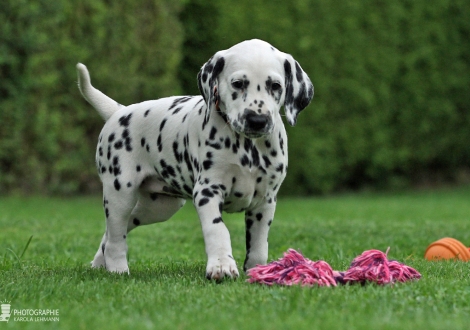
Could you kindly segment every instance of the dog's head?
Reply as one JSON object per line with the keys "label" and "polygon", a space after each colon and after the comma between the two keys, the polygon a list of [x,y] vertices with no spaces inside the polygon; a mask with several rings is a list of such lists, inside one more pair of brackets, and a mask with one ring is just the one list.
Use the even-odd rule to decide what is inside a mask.
{"label": "dog's head", "polygon": [[308,105],[313,97],[313,86],[307,75],[291,55],[279,51],[269,44],[263,41],[254,39],[240,43],[226,50],[219,51],[204,64],[198,75],[198,87],[208,106],[207,117],[210,111],[219,110],[233,130],[250,138],[257,138],[271,133],[276,122],[275,118],[279,115],[280,108],[283,104],[288,123],[293,126],[296,124],[298,114]]}

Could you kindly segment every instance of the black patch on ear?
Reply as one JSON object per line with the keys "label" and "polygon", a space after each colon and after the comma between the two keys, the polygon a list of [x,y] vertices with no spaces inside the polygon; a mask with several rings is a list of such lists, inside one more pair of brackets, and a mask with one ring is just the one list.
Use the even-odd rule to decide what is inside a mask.
{"label": "black patch on ear", "polygon": [[299,112],[308,106],[309,102],[310,102],[310,98],[308,98],[308,95],[311,95],[311,87],[309,91],[306,90],[306,86],[305,82],[302,82],[301,85],[298,95],[294,98],[294,104],[296,108]]}
{"label": "black patch on ear", "polygon": [[299,83],[302,81],[303,77],[302,70],[298,62],[296,61],[295,60],[296,74],[296,78]]}
{"label": "black patch on ear", "polygon": [[294,97],[293,92],[293,85],[292,81],[293,79],[291,66],[288,60],[285,60],[284,65],[285,74],[285,78],[286,82],[285,81],[286,88],[285,104],[292,104],[293,102]]}
{"label": "black patch on ear", "polygon": [[220,57],[217,61],[213,69],[211,78],[210,78],[212,83],[214,81],[222,71],[224,67],[225,63],[225,61],[224,57]]}

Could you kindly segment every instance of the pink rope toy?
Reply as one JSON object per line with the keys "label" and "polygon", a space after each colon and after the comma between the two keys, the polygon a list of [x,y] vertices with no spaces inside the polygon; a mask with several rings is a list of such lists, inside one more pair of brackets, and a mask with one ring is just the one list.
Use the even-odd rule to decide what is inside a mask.
{"label": "pink rope toy", "polygon": [[393,260],[391,261],[387,259],[389,247],[385,253],[378,250],[369,250],[364,252],[353,260],[348,270],[344,272],[334,271],[328,263],[324,261],[311,261],[295,250],[291,249],[284,253],[284,257],[265,265],[258,265],[248,271],[248,283],[258,283],[271,286],[275,284],[288,286],[298,284],[302,286],[337,286],[337,284],[358,283],[372,282],[382,285],[397,282],[404,282],[421,278],[421,273],[410,267]]}

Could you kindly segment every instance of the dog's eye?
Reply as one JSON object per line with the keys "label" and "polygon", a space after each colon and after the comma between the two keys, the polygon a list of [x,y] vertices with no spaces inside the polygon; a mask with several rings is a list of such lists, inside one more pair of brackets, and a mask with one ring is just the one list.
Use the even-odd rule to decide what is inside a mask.
{"label": "dog's eye", "polygon": [[283,87],[279,84],[281,83],[274,82],[273,84],[272,82],[271,89],[274,91],[280,90]]}
{"label": "dog's eye", "polygon": [[236,80],[232,82],[232,87],[236,89],[240,89],[243,88],[243,81],[239,80]]}

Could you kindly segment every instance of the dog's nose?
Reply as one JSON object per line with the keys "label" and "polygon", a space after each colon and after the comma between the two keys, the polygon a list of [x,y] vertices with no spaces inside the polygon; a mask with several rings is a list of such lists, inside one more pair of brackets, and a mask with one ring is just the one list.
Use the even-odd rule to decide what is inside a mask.
{"label": "dog's nose", "polygon": [[254,112],[249,112],[251,113],[247,113],[245,119],[246,119],[246,123],[249,128],[255,131],[259,131],[265,128],[269,122],[269,117],[270,116],[262,114],[264,115],[257,114]]}

